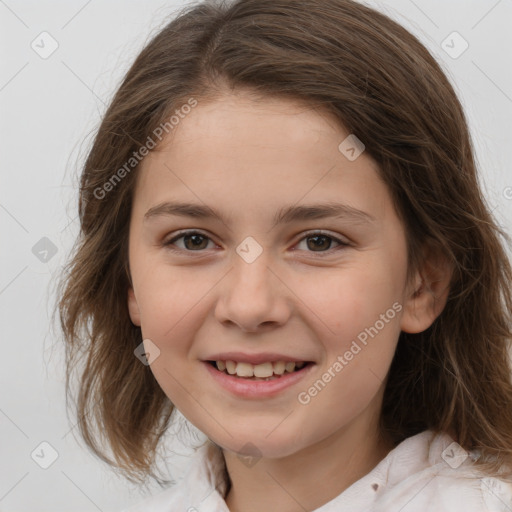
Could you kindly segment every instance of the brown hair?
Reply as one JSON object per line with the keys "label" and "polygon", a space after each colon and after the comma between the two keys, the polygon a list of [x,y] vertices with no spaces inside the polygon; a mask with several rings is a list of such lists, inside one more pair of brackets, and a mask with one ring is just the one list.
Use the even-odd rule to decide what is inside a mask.
{"label": "brown hair", "polygon": [[[454,268],[447,305],[429,329],[419,334],[401,333],[386,387],[380,425],[397,443],[426,429],[451,432],[462,448],[482,451],[478,467],[495,473],[504,461],[512,467],[512,384],[508,346],[511,338],[512,270],[500,237],[510,241],[492,217],[479,186],[471,141],[463,109],[450,83],[430,53],[414,36],[387,16],[351,0],[240,0],[226,3],[209,2],[187,7],[149,42],[131,66],[105,114],[81,174],[79,205],[80,233],[62,279],[58,308],[65,341],[67,362],[66,396],[71,395],[71,375],[82,358],[77,405],[78,426],[86,444],[103,460],[120,469],[130,481],[144,481],[148,475],[158,480],[152,471],[158,443],[169,426],[173,407],[148,368],[132,352],[142,342],[141,329],[131,323],[127,307],[127,291],[130,284],[127,243],[136,167],[99,199],[97,193],[173,112],[193,96],[199,103],[211,100],[231,88],[246,88],[260,95],[298,100],[334,115],[343,127],[363,141],[368,155],[376,161],[408,236],[409,276],[419,267],[427,240],[438,246]],[[114,457],[106,457],[108,447]]]}

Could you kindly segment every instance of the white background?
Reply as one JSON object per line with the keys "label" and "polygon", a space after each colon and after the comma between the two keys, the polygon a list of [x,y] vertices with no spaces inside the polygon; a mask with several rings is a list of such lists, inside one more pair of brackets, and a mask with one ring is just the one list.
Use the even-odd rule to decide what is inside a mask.
{"label": "white background", "polygon": [[[0,70],[0,168],[1,176],[0,199],[0,304],[2,348],[0,383],[0,512],[117,511],[142,499],[140,492],[87,452],[74,436],[76,421],[65,416],[63,359],[58,337],[50,329],[50,315],[55,301],[53,285],[77,232],[77,175],[91,136],[124,73],[144,44],[185,2],[157,0],[68,1],[0,0],[1,65]],[[509,230],[512,224],[511,121],[512,109],[511,36],[512,3],[504,0],[390,0],[368,3],[389,14],[420,38],[441,63],[456,88],[469,118],[486,195],[498,222]],[[59,454],[54,464],[44,471],[31,458],[32,451],[43,441],[50,443]],[[47,30],[60,46],[48,59],[42,59],[31,47],[31,43],[42,32]],[[469,47],[457,60],[450,57],[440,44],[455,30],[469,43]],[[32,248],[42,237],[49,237],[58,252],[45,264],[32,253]],[[179,479],[187,457],[167,461],[173,477]],[[185,454],[184,445],[168,443]]]}

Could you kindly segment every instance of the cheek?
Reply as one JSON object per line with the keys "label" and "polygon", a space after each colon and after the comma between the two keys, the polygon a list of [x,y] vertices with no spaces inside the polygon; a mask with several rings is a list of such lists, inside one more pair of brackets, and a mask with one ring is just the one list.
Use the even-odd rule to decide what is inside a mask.
{"label": "cheek", "polygon": [[350,266],[333,273],[322,288],[311,286],[309,292],[313,300],[308,305],[321,319],[319,334],[326,353],[326,359],[322,363],[320,379],[306,383],[300,402],[309,414],[317,417],[326,430],[349,421],[367,407],[383,384],[394,354],[400,330],[400,312],[402,308],[400,291],[405,270],[400,265],[400,255],[395,255],[391,258],[384,258],[376,252]]}
{"label": "cheek", "polygon": [[145,274],[145,279],[141,279],[137,288],[137,300],[141,314],[142,332],[145,337],[154,338],[165,344],[175,345],[175,341],[182,339],[181,335],[188,328],[192,333],[190,319],[197,315],[197,310],[201,308],[201,303],[215,284],[215,280],[205,275],[201,279],[192,270],[182,268],[172,269],[167,265],[160,263],[148,264],[149,269]]}
{"label": "cheek", "polygon": [[297,398],[304,423],[296,435],[304,440],[327,436],[343,425],[347,424],[357,417],[373,403],[377,408],[379,392],[383,390],[385,379],[394,355],[400,330],[400,304],[396,301],[392,303],[382,297],[380,301],[368,294],[365,301],[349,297],[341,301],[342,307],[337,309],[337,317],[342,319],[335,334],[324,330],[323,342],[326,357],[314,379],[304,383]]}
{"label": "cheek", "polygon": [[176,405],[180,405],[184,382],[190,388],[188,364],[194,359],[194,342],[197,332],[211,309],[209,294],[218,281],[218,275],[210,276],[203,273],[199,278],[197,270],[181,268],[172,269],[167,265],[160,263],[151,264],[148,258],[149,271],[145,273],[146,280],[140,282],[138,288],[138,302],[141,313],[141,327],[143,339],[150,339],[160,350],[159,356],[151,365],[151,370],[162,388]]}
{"label": "cheek", "polygon": [[331,269],[324,278],[312,275],[302,279],[294,290],[300,298],[303,305],[303,314],[317,326],[319,339],[321,339],[328,353],[342,353],[350,347],[352,341],[359,337],[364,341],[366,332],[377,324],[378,331],[389,331],[390,324],[398,324],[393,319],[397,318],[399,306],[392,307],[401,300],[400,290],[402,270],[390,269],[381,257],[379,262],[368,259],[337,269]]}
{"label": "cheek", "polygon": [[198,396],[200,390],[190,378],[189,360],[195,337],[200,324],[198,320],[198,315],[205,314],[204,303],[200,300],[207,293],[207,289],[202,289],[200,285],[191,287],[187,279],[171,280],[159,279],[156,273],[154,278],[148,282],[141,293],[141,301],[143,305],[142,318],[142,334],[144,339],[148,338],[159,348],[159,355],[151,364],[150,368],[159,385],[170,400],[181,410],[187,411],[190,407],[191,395]]}

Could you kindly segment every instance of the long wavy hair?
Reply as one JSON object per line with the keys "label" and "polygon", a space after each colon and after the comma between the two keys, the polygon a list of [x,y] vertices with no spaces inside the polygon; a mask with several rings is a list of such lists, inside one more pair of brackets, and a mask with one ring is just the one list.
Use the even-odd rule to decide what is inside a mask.
{"label": "long wavy hair", "polygon": [[[510,350],[512,318],[512,272],[504,242],[511,242],[491,214],[478,182],[474,152],[463,108],[442,69],[418,39],[389,17],[351,0],[238,0],[188,5],[147,43],[125,76],[104,115],[81,172],[79,198],[80,231],[59,283],[58,310],[66,351],[66,399],[73,398],[79,433],[93,452],[133,482],[145,482],[149,476],[162,483],[153,471],[159,442],[171,423],[173,406],[148,368],[134,356],[134,350],[142,341],[141,329],[130,322],[126,296],[130,281],[127,246],[131,209],[138,164],[128,171],[126,164],[175,110],[193,98],[201,103],[225,94],[226,87],[248,89],[262,96],[298,100],[334,115],[343,127],[366,143],[366,152],[378,163],[380,176],[386,183],[408,238],[408,277],[420,266],[426,241],[434,242],[454,268],[446,308],[428,329],[418,334],[401,333],[390,370],[382,407],[381,427],[397,443],[426,429],[451,432],[465,450],[479,449],[483,456],[474,463],[483,471],[494,473],[505,463],[512,467],[512,394]],[[122,179],[112,182],[113,173],[125,166]],[[71,384],[76,373],[78,389]]]}

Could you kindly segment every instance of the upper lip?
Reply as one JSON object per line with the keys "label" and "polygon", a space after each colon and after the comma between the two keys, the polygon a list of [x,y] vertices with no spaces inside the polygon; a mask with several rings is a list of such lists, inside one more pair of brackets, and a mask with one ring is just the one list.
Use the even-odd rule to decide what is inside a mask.
{"label": "upper lip", "polygon": [[206,361],[225,361],[229,360],[237,362],[249,363],[255,365],[267,362],[275,362],[279,361],[288,362],[307,362],[311,360],[298,357],[275,353],[266,353],[250,354],[239,352],[225,352],[221,353],[215,354],[203,359]]}

